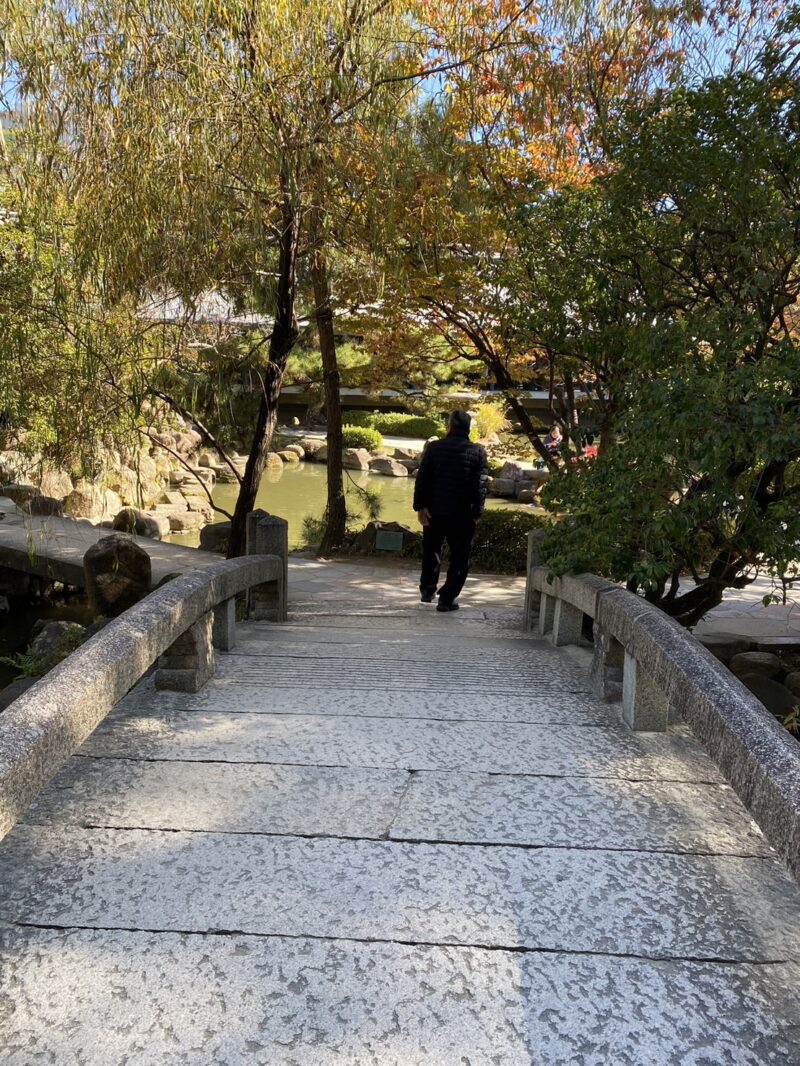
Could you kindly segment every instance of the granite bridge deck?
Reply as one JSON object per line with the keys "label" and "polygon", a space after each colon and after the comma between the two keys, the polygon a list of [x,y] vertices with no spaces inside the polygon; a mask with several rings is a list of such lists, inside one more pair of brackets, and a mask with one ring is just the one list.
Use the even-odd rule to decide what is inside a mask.
{"label": "granite bridge deck", "polygon": [[[80,587],[85,585],[83,557],[88,548],[113,531],[85,521],[58,517],[36,517],[25,514],[6,498],[0,496],[0,565],[49,579]],[[148,554],[151,560],[153,584],[157,584],[168,575],[181,574],[219,562],[220,555],[146,537],[132,537]]]}
{"label": "granite bridge deck", "polygon": [[290,622],[241,624],[236,650],[220,657],[216,677],[196,695],[156,692],[147,678],[122,701],[0,845],[0,1059],[4,1065],[368,1066],[528,1066],[648,1066],[800,1064],[800,890],[694,740],[680,727],[665,734],[632,733],[589,691],[586,650],[556,648],[522,634],[519,582],[469,583],[461,612],[442,616],[414,601],[415,574],[308,562],[292,563]]}

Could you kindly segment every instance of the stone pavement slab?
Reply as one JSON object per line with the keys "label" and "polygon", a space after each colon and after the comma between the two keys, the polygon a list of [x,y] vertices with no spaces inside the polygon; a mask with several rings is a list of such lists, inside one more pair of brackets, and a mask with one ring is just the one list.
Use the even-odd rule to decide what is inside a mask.
{"label": "stone pavement slab", "polygon": [[11,888],[0,902],[0,919],[23,924],[192,932],[227,931],[247,933],[442,944],[742,962],[800,962],[800,904],[793,880],[770,859],[577,850],[416,844],[376,841],[105,829],[52,828],[18,825],[6,839],[0,855],[0,880]]}
{"label": "stone pavement slab", "polygon": [[25,816],[29,824],[125,827],[259,833],[369,837],[385,837],[399,809],[400,800],[408,784],[407,772],[311,767],[153,762],[73,758],[39,795]]}
{"label": "stone pavement slab", "polygon": [[595,778],[511,777],[500,775],[415,772],[391,829],[391,838],[566,847],[590,846],[600,849],[624,849],[767,856],[774,853],[729,786],[651,781],[625,781]]}
{"label": "stone pavement slab", "polygon": [[148,762],[123,759],[73,758],[27,810],[26,823],[37,825],[191,830],[213,832],[343,836],[429,842],[497,843],[543,847],[585,847],[588,841],[596,849],[766,856],[775,854],[728,786],[660,782],[634,782],[597,778],[509,777],[503,775],[393,771],[219,763]]}
{"label": "stone pavement slab", "polygon": [[634,734],[620,726],[582,728],[505,723],[461,722],[310,715],[226,714],[215,712],[168,712],[138,713],[133,711],[111,714],[81,748],[81,755],[106,757],[192,761],[258,762],[308,765],[468,771],[473,772],[628,778],[636,780],[721,781],[719,774],[691,737],[672,734]]}
{"label": "stone pavement slab", "polygon": [[14,997],[14,1028],[5,1047],[4,1066],[168,1066],[552,1066],[787,1066],[800,1060],[800,968],[789,965],[730,966],[558,954],[530,955],[476,949],[233,936],[188,936],[115,931],[15,929],[0,935],[0,948],[8,964],[0,970],[0,1003]]}
{"label": "stone pavement slab", "polygon": [[619,722],[619,712],[614,708],[587,695],[577,705],[574,694],[550,692],[546,695],[510,695],[475,691],[459,693],[456,699],[445,689],[416,691],[410,699],[408,689],[359,688],[351,690],[338,687],[319,688],[309,683],[302,687],[266,682],[267,672],[263,683],[240,683],[233,677],[225,681],[214,679],[197,694],[155,692],[152,687],[135,691],[124,700],[124,709],[148,713],[153,711],[218,710],[224,706],[224,713],[333,715],[339,716],[440,719],[458,721],[498,721],[546,724],[601,725]]}
{"label": "stone pavement slab", "polygon": [[[66,518],[29,516],[20,511],[8,499],[0,498],[0,509],[6,514],[0,525],[0,565],[5,553],[27,571],[82,587],[84,583],[83,558],[86,551],[101,538],[110,534],[111,530],[98,527],[87,521]],[[149,554],[151,560],[153,585],[157,583],[169,574],[181,574],[218,563],[221,559],[218,554],[142,537],[133,536],[133,540]]]}
{"label": "stone pavement slab", "polygon": [[437,649],[434,644],[431,657],[418,653],[416,657],[382,655],[377,649],[371,656],[352,651],[339,654],[286,655],[268,652],[262,655],[233,654],[218,658],[216,676],[221,680],[244,684],[269,684],[300,688],[303,684],[323,689],[343,689],[350,691],[366,688],[399,689],[404,692],[452,691],[454,700],[462,693],[505,695],[525,695],[534,690],[540,693],[556,692],[590,692],[588,677],[578,680],[569,663],[548,658],[538,661],[533,657],[527,665],[522,658],[511,657],[505,662],[485,661],[456,657],[435,657]]}

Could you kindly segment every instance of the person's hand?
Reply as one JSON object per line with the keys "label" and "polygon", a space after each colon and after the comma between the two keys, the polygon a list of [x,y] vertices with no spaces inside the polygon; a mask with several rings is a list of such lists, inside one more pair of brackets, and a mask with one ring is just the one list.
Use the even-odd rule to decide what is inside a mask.
{"label": "person's hand", "polygon": [[419,521],[423,528],[427,528],[430,523],[431,516],[429,510],[426,507],[416,513]]}

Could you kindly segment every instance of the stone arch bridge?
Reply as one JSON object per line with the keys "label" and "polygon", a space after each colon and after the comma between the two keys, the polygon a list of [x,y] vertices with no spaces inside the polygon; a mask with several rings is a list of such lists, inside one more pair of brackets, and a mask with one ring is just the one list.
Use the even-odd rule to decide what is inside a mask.
{"label": "stone arch bridge", "polygon": [[[457,614],[441,615],[416,601],[414,572],[298,559],[286,560],[261,552],[174,579],[105,628],[0,715],[0,1060],[5,1066],[153,1064],[308,1066],[540,1064],[789,1066],[800,1062],[800,865],[800,748],[704,649],[641,601],[593,577],[560,579],[531,567],[527,581],[471,579]],[[236,602],[245,599],[249,618],[237,621]]]}

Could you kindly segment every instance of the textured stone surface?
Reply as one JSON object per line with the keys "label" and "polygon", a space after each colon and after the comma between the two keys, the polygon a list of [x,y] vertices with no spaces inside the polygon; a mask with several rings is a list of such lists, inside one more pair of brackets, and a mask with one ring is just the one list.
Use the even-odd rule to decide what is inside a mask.
{"label": "textured stone surface", "polygon": [[777,677],[781,669],[781,665],[779,657],[771,652],[749,651],[734,655],[730,660],[729,667],[731,671],[739,677],[750,674],[757,674],[771,679]]}
{"label": "textured stone surface", "polygon": [[25,816],[26,822],[40,824],[93,825],[235,832],[281,833],[378,837],[387,833],[409,779],[405,772],[311,767],[141,762],[122,760],[72,759],[39,795]]}
{"label": "textured stone surface", "polygon": [[[126,1062],[134,1066],[408,1066],[567,1066],[678,1066],[785,1066],[800,1059],[800,1012],[795,991],[800,974],[795,966],[730,966],[562,955],[523,955],[477,949],[225,936],[186,936],[119,932],[20,930],[3,935],[9,965],[0,970],[0,998],[13,993],[15,1012],[0,1019],[5,1066],[78,1063],[99,1066]],[[166,997],[152,973],[159,973],[171,991]]]}
{"label": "textured stone surface", "polygon": [[255,581],[282,578],[282,563],[271,558],[255,557],[227,561],[177,578],[157,590],[109,624],[14,702],[0,719],[0,834],[5,833],[36,793],[164,650],[197,619],[206,614],[216,603],[231,598]]}
{"label": "textured stone surface", "polygon": [[17,826],[0,845],[0,883],[8,887],[0,901],[0,917],[6,921],[49,925],[203,932],[221,929],[266,934],[439,943],[757,962],[800,960],[800,897],[791,878],[770,859],[551,849],[533,849],[196,833]]}
{"label": "textured stone surface", "polygon": [[[776,849],[783,855],[796,875],[800,877],[800,746],[751,693],[700,644],[660,610],[620,588],[611,587],[596,593],[595,624],[621,643],[629,655],[645,667],[655,686],[668,698],[671,711],[685,721],[725,775]],[[549,576],[543,568],[536,568],[528,576],[533,587],[545,588]],[[601,580],[589,577],[586,586]],[[572,579],[582,583],[584,576]]]}
{"label": "textured stone surface", "polygon": [[394,838],[549,846],[579,847],[589,842],[599,848],[753,855],[769,855],[773,853],[728,786],[661,782],[632,782],[594,778],[586,779],[421,772],[414,775],[391,829]]}
{"label": "textured stone surface", "polygon": [[238,682],[233,675],[227,680],[213,679],[199,692],[190,696],[154,694],[151,684],[145,684],[126,697],[120,708],[146,712],[153,710],[212,710],[224,708],[226,714],[250,713],[343,715],[359,717],[424,718],[430,719],[570,724],[576,726],[615,724],[619,719],[617,710],[588,696],[555,693],[544,695],[493,695],[476,692],[460,692],[456,700],[448,691],[415,691],[411,700],[405,690],[322,688],[310,683],[303,686],[278,683]]}
{"label": "textured stone surface", "polygon": [[687,781],[720,781],[719,774],[689,737],[664,734],[633,735],[623,728],[594,727],[589,731],[564,727],[492,723],[291,715],[241,714],[234,716],[210,712],[183,712],[140,714],[133,711],[114,714],[97,729],[81,750],[86,754],[130,758],[242,761],[391,768],[461,770],[507,773],[616,777],[648,780],[659,777]]}
{"label": "textured stone surface", "polygon": [[[388,654],[377,648],[336,649],[333,653],[319,651],[281,655],[279,650],[266,645],[263,655],[244,654],[246,648],[240,643],[236,653],[219,666],[218,677],[222,680],[234,680],[238,683],[263,683],[267,673],[274,675],[276,683],[296,687],[308,684],[321,689],[343,688],[352,691],[361,688],[426,692],[448,690],[453,694],[467,692],[482,694],[523,696],[534,690],[539,694],[589,691],[586,678],[577,678],[571,664],[553,656],[525,656],[523,647],[515,654],[497,652],[485,659],[462,653],[451,647],[435,646],[415,647],[412,652]],[[347,662],[347,670],[342,669],[342,661]]]}
{"label": "textured stone surface", "polygon": [[[110,716],[0,847],[0,928],[6,919],[0,962],[0,1040],[4,1064],[260,1066],[516,1066],[785,1066],[800,1060],[800,1011],[797,998],[800,893],[708,760],[683,728],[657,736],[630,734],[612,708],[587,695],[590,653],[578,646],[559,651],[525,637],[511,582],[470,582],[460,612],[447,624],[416,601],[416,572],[309,562],[293,562],[292,621],[286,627],[253,622],[236,628],[241,654],[226,654],[224,672],[202,694],[155,694],[148,679]],[[169,643],[164,605],[139,620],[129,634],[140,659]],[[211,607],[192,577],[185,610],[205,614]],[[131,649],[114,638],[107,649],[122,675]],[[719,673],[710,672],[696,698],[710,700]],[[599,593],[562,580],[571,598]],[[214,587],[218,600],[235,595],[231,583]],[[82,689],[88,711],[102,695]],[[126,757],[96,758],[103,749]]]}
{"label": "textured stone surface", "polygon": [[84,557],[85,584],[90,606],[95,616],[116,617],[147,595],[151,587],[152,573],[149,555],[130,537],[123,534],[115,533],[101,539],[88,549]]}

